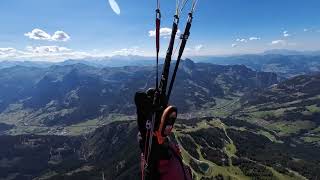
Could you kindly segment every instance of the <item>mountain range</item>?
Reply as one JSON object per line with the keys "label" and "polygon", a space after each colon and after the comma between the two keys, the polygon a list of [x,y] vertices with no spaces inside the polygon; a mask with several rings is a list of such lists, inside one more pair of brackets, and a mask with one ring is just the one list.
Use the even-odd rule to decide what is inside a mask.
{"label": "mountain range", "polygon": [[[259,68],[273,66],[286,67],[286,71],[267,72],[255,71],[253,67],[236,63],[239,59],[234,61],[234,65],[221,65],[200,62],[196,63],[188,58],[180,66],[171,101],[179,108],[179,118],[176,123],[174,134],[169,138],[180,145],[184,162],[190,166],[194,177],[199,180],[222,179],[317,179],[320,175],[320,120],[320,75],[317,69],[310,69],[313,61],[313,67],[317,67],[317,56],[286,55],[268,55],[255,56],[266,60],[255,62],[253,56],[248,59]],[[52,179],[112,179],[116,180],[139,179],[139,149],[136,140],[137,129],[135,119],[134,93],[139,90],[145,90],[154,86],[155,74],[153,66],[98,67],[82,63],[71,63],[38,67],[17,65],[0,69],[0,162],[0,179]],[[292,62],[302,62],[300,66],[285,63]]]}
{"label": "mountain range", "polygon": [[[191,166],[193,176],[201,180],[214,179],[314,179],[320,175],[319,163],[320,133],[319,111],[320,112],[319,75],[303,75],[279,83],[263,90],[244,94],[239,102],[243,105],[226,117],[202,117],[187,119],[180,118],[175,126],[175,133],[170,138],[182,147],[181,151],[185,162]],[[0,136],[0,142],[3,146],[0,151],[0,177],[6,179],[26,179],[30,178],[39,179],[101,179],[101,178],[121,180],[128,179],[139,179],[139,148],[135,138],[137,131],[135,121],[124,121],[114,122],[99,128],[90,133],[79,136],[28,135],[6,136]],[[290,97],[284,95],[292,90]],[[227,108],[231,108],[232,104],[229,104]]]}
{"label": "mountain range", "polygon": [[[94,119],[102,119],[112,114],[135,115],[135,109],[133,101],[134,93],[139,90],[145,90],[154,86],[155,77],[154,68],[150,66],[121,67],[113,68],[107,67],[103,69],[80,64],[62,66],[58,65],[44,68],[16,66],[11,68],[5,68],[0,71],[0,122],[4,122],[18,126],[32,125],[49,127],[58,125],[67,126],[83,122]],[[243,93],[256,88],[264,88],[277,83],[277,75],[272,73],[257,72],[240,65],[226,66],[201,63],[197,64],[190,60],[186,60],[182,64],[180,69],[172,96],[172,102],[179,107],[179,112],[184,113],[188,113],[216,105],[216,98],[224,99],[240,97]]]}
{"label": "mountain range", "polygon": [[[191,57],[192,60],[196,62],[201,62],[222,65],[244,65],[257,71],[271,72],[276,73],[280,76],[286,78],[304,74],[318,72],[320,68],[320,51],[299,51],[283,49],[274,49],[258,54],[237,55],[227,56],[209,56]],[[154,66],[155,64],[154,57],[148,57],[129,55],[127,56],[118,56],[84,59],[71,59],[60,62],[45,62],[23,61],[0,61],[0,68],[12,67],[18,65],[32,67],[47,67],[57,65],[72,65],[81,63],[89,66],[93,66],[98,68],[109,67],[138,66]],[[160,64],[164,61],[160,58]]]}

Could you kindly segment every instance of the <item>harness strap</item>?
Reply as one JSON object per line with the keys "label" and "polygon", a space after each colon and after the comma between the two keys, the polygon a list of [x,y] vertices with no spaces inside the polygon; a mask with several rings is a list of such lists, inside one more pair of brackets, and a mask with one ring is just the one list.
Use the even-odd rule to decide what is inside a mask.
{"label": "harness strap", "polygon": [[159,7],[159,1],[158,4],[158,8],[156,10],[156,89],[158,89],[158,71],[159,59],[160,43],[160,31],[161,17],[161,13]]}

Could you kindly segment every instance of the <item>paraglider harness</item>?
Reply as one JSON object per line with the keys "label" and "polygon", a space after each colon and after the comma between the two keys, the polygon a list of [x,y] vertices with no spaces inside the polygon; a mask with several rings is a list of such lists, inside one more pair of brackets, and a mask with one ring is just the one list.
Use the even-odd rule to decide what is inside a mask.
{"label": "paraglider harness", "polygon": [[135,100],[137,108],[138,124],[139,129],[142,140],[140,146],[143,152],[144,163],[142,169],[142,180],[154,180],[156,176],[156,162],[162,154],[162,146],[158,146],[165,144],[168,135],[167,131],[171,131],[177,116],[177,108],[173,106],[169,106],[168,104],[173,87],[179,65],[189,36],[193,18],[193,14],[198,0],[192,0],[192,4],[190,12],[188,14],[187,22],[183,33],[180,37],[180,46],[175,66],[167,93],[167,88],[170,68],[174,47],[174,43],[177,36],[180,15],[189,0],[177,0],[176,5],[176,11],[174,18],[170,40],[165,59],[161,76],[160,83],[158,77],[159,55],[160,47],[160,27],[161,21],[160,0],[157,0],[156,19],[156,85],[155,89],[150,89],[145,93],[136,93]]}

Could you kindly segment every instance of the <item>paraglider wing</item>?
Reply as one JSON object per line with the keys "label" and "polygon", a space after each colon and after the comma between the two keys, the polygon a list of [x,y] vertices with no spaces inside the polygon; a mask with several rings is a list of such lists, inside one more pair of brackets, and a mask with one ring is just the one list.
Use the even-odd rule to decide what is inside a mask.
{"label": "paraglider wing", "polygon": [[116,1],[114,0],[109,0],[109,3],[113,11],[118,15],[120,15],[120,8]]}

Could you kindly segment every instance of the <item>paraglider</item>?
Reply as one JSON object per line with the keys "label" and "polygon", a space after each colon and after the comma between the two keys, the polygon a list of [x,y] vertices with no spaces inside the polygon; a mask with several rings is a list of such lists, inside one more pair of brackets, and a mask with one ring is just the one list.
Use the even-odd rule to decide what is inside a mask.
{"label": "paraglider", "polygon": [[139,143],[141,151],[141,174],[142,180],[168,180],[172,179],[177,180],[192,180],[192,175],[190,169],[183,164],[182,157],[179,150],[175,144],[171,143],[167,137],[170,135],[177,116],[178,109],[174,106],[169,105],[170,96],[178,68],[180,62],[189,36],[193,18],[193,14],[198,0],[193,0],[184,31],[180,38],[179,48],[177,60],[167,94],[167,87],[169,79],[169,74],[176,36],[178,29],[180,14],[189,0],[176,0],[176,12],[174,17],[170,41],[167,51],[160,80],[158,83],[158,75],[159,54],[160,44],[160,25],[161,21],[160,0],[157,0],[156,17],[156,81],[155,88],[151,88],[146,92],[137,92],[135,95],[135,102],[137,109],[137,120],[139,132]]}

